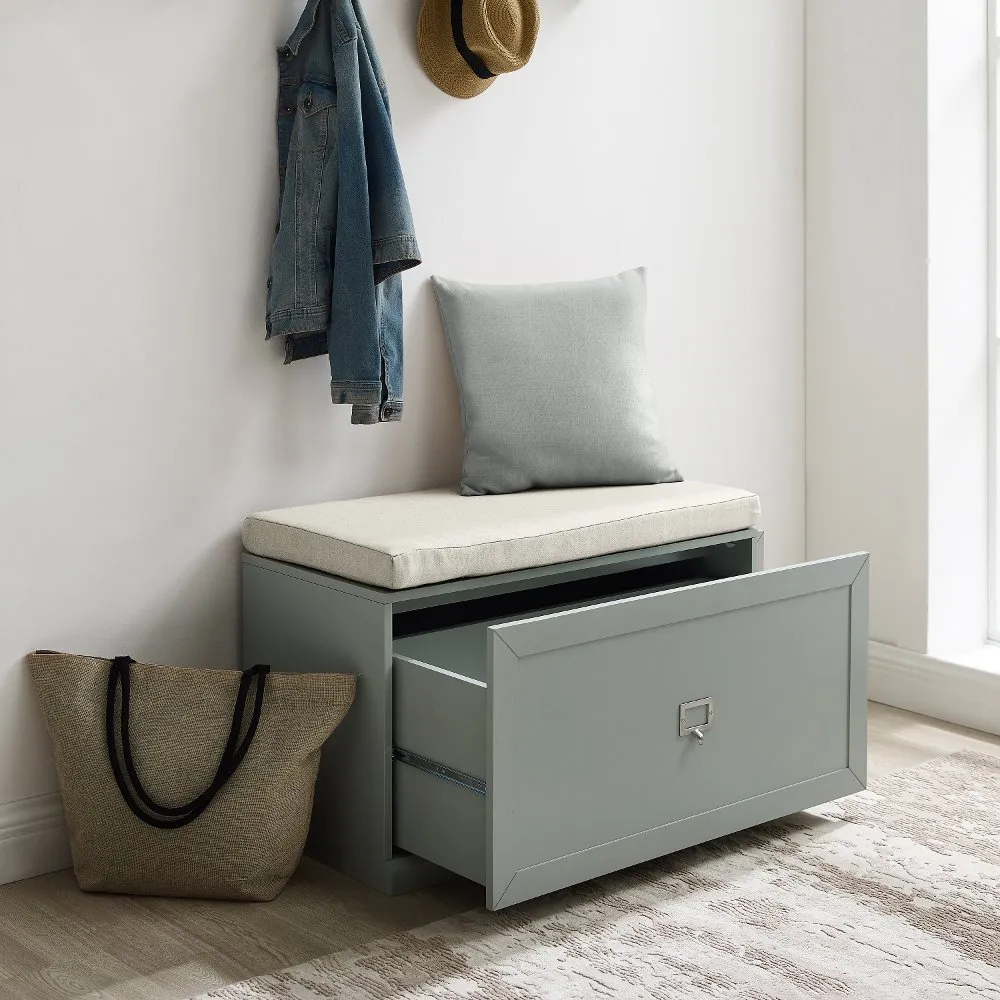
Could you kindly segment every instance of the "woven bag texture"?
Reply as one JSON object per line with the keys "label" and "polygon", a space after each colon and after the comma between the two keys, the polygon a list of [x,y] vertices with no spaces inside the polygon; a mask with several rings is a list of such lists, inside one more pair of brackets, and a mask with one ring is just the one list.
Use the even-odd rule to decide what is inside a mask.
{"label": "woven bag texture", "polygon": [[[269,673],[259,727],[243,762],[204,813],[187,826],[161,831],[142,822],[128,809],[113,776],[106,743],[106,701],[110,660],[57,653],[35,653],[26,657],[54,748],[77,881],[83,890],[139,894],[269,901],[279,892],[298,865],[307,835],[322,744],[342,721],[354,699],[356,678],[345,674]],[[204,791],[214,777],[229,731],[241,672],[233,670],[185,668],[135,663],[131,671],[130,735],[137,773],[152,798],[168,806],[181,806]]]}

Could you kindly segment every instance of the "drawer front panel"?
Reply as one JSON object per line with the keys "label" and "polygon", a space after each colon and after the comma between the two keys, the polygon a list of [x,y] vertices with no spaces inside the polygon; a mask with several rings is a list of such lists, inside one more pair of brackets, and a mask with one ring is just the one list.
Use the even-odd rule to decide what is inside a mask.
{"label": "drawer front panel", "polygon": [[[852,556],[490,628],[488,712],[489,786],[493,868],[489,885],[490,906],[507,905],[504,894],[518,873],[531,868],[535,882],[545,865],[660,827],[833,773],[863,767],[858,742],[864,715],[867,556]],[[681,705],[690,705],[681,724]]]}

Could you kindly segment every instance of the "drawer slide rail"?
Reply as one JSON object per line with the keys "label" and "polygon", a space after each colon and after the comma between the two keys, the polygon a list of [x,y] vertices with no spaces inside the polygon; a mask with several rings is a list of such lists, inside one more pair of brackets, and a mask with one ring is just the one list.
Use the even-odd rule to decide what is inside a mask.
{"label": "drawer slide rail", "polygon": [[485,796],[487,792],[487,785],[485,781],[422,756],[394,746],[392,758],[399,762],[426,772],[440,778],[457,784],[479,795]]}

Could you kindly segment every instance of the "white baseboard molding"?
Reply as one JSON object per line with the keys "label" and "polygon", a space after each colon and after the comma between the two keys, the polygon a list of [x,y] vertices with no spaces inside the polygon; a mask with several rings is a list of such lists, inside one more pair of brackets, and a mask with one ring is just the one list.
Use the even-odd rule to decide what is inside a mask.
{"label": "white baseboard molding", "polygon": [[872,641],[869,645],[869,700],[1000,736],[1000,671],[953,662]]}
{"label": "white baseboard molding", "polygon": [[0,885],[69,867],[72,863],[61,798],[57,792],[0,805]]}

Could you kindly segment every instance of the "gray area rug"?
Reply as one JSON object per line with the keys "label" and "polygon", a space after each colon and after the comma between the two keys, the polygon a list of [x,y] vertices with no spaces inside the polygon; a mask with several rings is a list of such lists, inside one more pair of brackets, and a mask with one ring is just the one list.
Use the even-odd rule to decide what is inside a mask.
{"label": "gray area rug", "polygon": [[962,752],[882,780],[865,793],[493,915],[481,909],[206,995],[217,1000],[416,1000],[538,1000],[542,998],[614,998],[782,1000],[842,996],[913,1000],[1000,1000],[1000,759]]}

